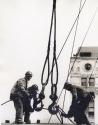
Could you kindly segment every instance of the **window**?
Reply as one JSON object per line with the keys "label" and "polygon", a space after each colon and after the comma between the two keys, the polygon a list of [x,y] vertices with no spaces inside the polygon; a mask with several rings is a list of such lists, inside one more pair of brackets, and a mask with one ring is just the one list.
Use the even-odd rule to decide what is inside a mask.
{"label": "window", "polygon": [[91,52],[80,52],[80,57],[91,57]]}
{"label": "window", "polygon": [[95,79],[93,78],[89,78],[89,86],[93,86],[91,87],[95,86]]}
{"label": "window", "polygon": [[94,108],[94,101],[91,101],[89,104],[89,108]]}
{"label": "window", "polygon": [[88,113],[89,117],[94,117],[94,101],[91,101],[88,108]]}
{"label": "window", "polygon": [[81,85],[85,87],[87,86],[87,78],[81,78]]}
{"label": "window", "polygon": [[88,113],[89,117],[94,117],[94,112],[93,111],[89,111]]}

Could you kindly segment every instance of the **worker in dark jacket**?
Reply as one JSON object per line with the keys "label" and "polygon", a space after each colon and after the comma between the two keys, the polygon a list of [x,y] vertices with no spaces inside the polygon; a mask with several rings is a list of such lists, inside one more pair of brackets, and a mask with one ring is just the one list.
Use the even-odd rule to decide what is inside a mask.
{"label": "worker in dark jacket", "polygon": [[23,122],[23,112],[24,104],[25,106],[28,110],[30,112],[31,111],[32,112],[33,111],[32,106],[31,108],[29,101],[30,103],[30,97],[29,99],[30,94],[29,94],[27,89],[28,83],[28,82],[32,77],[32,73],[29,71],[25,73],[25,77],[18,80],[17,81],[13,87],[11,91],[10,98],[12,101],[13,99],[15,109],[16,111],[15,123],[18,124],[24,123]]}
{"label": "worker in dark jacket", "polygon": [[64,111],[61,115],[65,117],[66,118],[74,117],[74,121],[75,121],[77,125],[86,124],[86,125],[90,125],[90,124],[86,116],[85,112],[90,102],[91,101],[93,100],[95,96],[94,93],[95,92],[87,92],[80,88],[74,85],[73,85],[66,83],[65,82],[64,89],[65,89],[71,92],[72,96],[72,103],[69,110],[67,114],[64,113]]}
{"label": "worker in dark jacket", "polygon": [[[29,110],[28,107],[29,109],[28,105],[32,106],[31,105],[31,99],[33,99],[33,103],[35,99],[36,101],[38,92],[38,86],[35,84],[30,87],[28,87],[28,90],[27,88],[29,95],[29,100],[27,100],[24,99],[24,106],[23,110],[24,114],[24,121],[26,124],[30,124],[31,123],[30,116],[31,112],[35,111],[34,110],[34,106],[33,109]],[[28,102],[25,103],[25,101],[26,101]],[[33,104],[32,105],[33,107]]]}

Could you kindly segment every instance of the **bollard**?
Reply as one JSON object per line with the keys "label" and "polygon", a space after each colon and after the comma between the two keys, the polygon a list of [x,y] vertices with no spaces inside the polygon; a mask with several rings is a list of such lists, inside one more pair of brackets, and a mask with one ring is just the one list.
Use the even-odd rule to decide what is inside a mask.
{"label": "bollard", "polygon": [[10,123],[10,120],[5,120],[5,123]]}
{"label": "bollard", "polygon": [[40,120],[37,120],[37,123],[40,124]]}

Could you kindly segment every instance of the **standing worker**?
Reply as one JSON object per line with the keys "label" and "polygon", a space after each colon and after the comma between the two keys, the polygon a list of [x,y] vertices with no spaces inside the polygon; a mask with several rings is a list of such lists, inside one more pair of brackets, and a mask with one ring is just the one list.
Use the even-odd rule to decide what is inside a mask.
{"label": "standing worker", "polygon": [[30,96],[28,91],[27,90],[28,82],[32,77],[32,72],[28,71],[25,73],[25,77],[18,80],[16,82],[11,91],[10,95],[10,99],[14,102],[14,106],[16,111],[15,123],[18,124],[22,124],[23,122],[23,112],[24,104],[25,106],[28,110],[30,112],[34,111],[31,106],[29,102],[30,102],[30,100],[29,96]]}
{"label": "standing worker", "polygon": [[81,125],[83,124],[90,125],[90,124],[86,116],[85,112],[87,108],[89,105],[89,104],[94,98],[95,97],[94,92],[87,92],[80,88],[74,85],[73,85],[66,83],[65,82],[64,89],[65,89],[71,92],[72,96],[72,101],[71,105],[67,114],[66,115],[63,111],[61,115],[66,118],[74,117],[74,121],[75,121],[77,125]]}

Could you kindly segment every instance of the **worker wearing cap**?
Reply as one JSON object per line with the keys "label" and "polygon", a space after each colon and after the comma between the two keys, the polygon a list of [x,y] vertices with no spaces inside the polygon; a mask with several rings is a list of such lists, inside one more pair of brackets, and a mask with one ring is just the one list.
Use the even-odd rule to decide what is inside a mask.
{"label": "worker wearing cap", "polygon": [[94,92],[87,92],[77,86],[69,84],[70,83],[65,83],[64,88],[65,89],[71,92],[72,96],[72,101],[71,105],[67,114],[66,115],[63,111],[61,115],[65,117],[66,118],[74,117],[74,121],[75,121],[77,125],[81,125],[83,124],[90,125],[90,124],[86,116],[85,112],[89,104],[94,98],[95,94],[94,96]]}
{"label": "worker wearing cap", "polygon": [[[15,109],[16,111],[15,123],[18,124],[24,123],[23,122],[23,112],[24,104],[26,105],[26,109],[27,108],[29,109],[27,110],[32,112],[33,111],[32,106],[31,108],[29,101],[30,103],[29,98],[30,94],[29,93],[27,90],[28,83],[29,81],[32,77],[32,73],[29,71],[28,70],[25,74],[25,77],[18,80],[17,80],[15,84],[11,90],[10,97],[11,100],[13,100]],[[25,99],[25,103],[24,101]]]}

